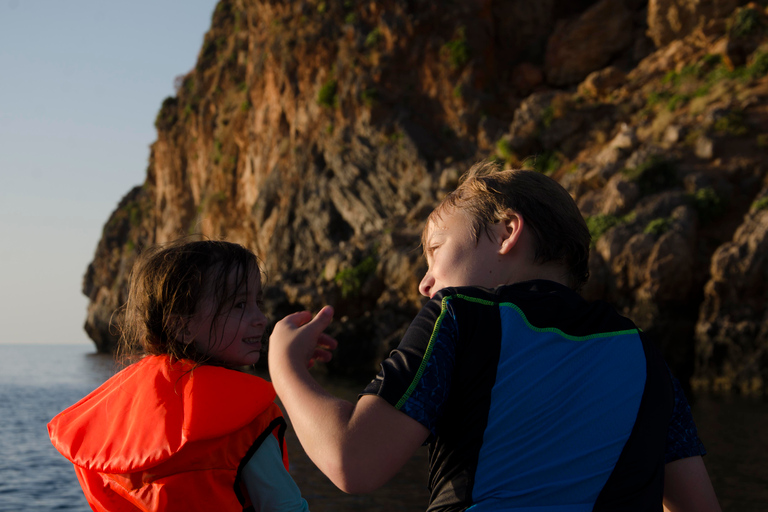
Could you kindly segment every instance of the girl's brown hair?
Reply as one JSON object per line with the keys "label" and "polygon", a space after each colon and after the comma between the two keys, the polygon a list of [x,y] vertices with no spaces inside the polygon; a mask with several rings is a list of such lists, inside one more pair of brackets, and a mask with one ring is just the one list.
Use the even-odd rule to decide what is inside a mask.
{"label": "girl's brown hair", "polygon": [[[247,287],[250,272],[260,272],[256,256],[243,246],[229,242],[208,240],[198,241],[180,240],[169,244],[156,246],[143,251],[134,265],[131,275],[129,293],[121,324],[120,355],[129,358],[137,356],[167,354],[178,359],[190,359],[198,363],[206,362],[206,356],[196,351],[194,343],[185,343],[181,341],[187,322],[195,313],[202,298],[209,293],[213,295],[216,306],[215,319],[221,314],[225,305],[230,302],[240,287]],[[234,284],[229,281],[232,271],[236,276]]]}
{"label": "girl's brown hair", "polygon": [[487,231],[490,226],[506,219],[506,211],[511,209],[520,214],[533,231],[535,243],[534,261],[541,264],[553,262],[562,264],[567,270],[571,288],[579,291],[589,278],[588,262],[591,237],[585,221],[572,197],[562,186],[553,179],[536,171],[526,170],[500,170],[496,163],[482,162],[475,165],[463,176],[457,189],[447,195],[429,216],[422,235],[423,246],[429,225],[438,220],[446,209],[460,209],[472,218],[475,240],[479,239],[481,231]]}

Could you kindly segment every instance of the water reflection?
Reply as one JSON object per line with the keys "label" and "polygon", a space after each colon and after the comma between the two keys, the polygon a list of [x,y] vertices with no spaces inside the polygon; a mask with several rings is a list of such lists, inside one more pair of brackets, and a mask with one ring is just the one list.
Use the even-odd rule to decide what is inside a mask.
{"label": "water reflection", "polygon": [[768,510],[768,429],[764,428],[768,420],[768,400],[738,396],[723,397],[705,396],[697,396],[692,406],[692,411],[698,427],[700,436],[709,452],[704,459],[723,510],[729,510],[743,512],[763,512]]}
{"label": "water reflection", "polygon": [[292,475],[313,512],[348,511],[379,511],[422,512],[426,509],[428,501],[428,492],[426,488],[427,474],[427,458],[426,449],[422,448],[392,480],[376,491],[362,495],[348,495],[337,489],[316,467],[303,452],[292,430],[289,430],[287,436]]}
{"label": "water reflection", "polygon": [[111,356],[95,355],[93,348],[86,345],[0,345],[0,454],[0,512],[22,510],[36,512],[55,510],[84,512],[88,507],[76,478],[71,464],[55,450],[48,437],[46,424],[57,413],[76,402],[113,374],[115,366]]}
{"label": "water reflection", "polygon": [[[768,430],[764,427],[768,422],[768,400],[738,396],[724,397],[698,396],[692,403],[693,414],[698,426],[700,435],[708,450],[705,461],[723,510],[743,512],[765,512],[768,507]],[[290,428],[287,435],[293,475],[313,511],[396,510],[407,512],[425,511],[428,500],[427,481],[427,448],[422,448],[397,476],[384,487],[373,493],[361,496],[349,496],[338,490],[314,465],[303,452],[293,432]],[[353,401],[366,383],[318,376],[318,380],[332,394]]]}
{"label": "water reflection", "polygon": [[[336,488],[314,464],[303,451],[293,430],[290,426],[286,434],[292,475],[308,503],[312,512],[328,512],[332,511],[347,512],[364,510],[376,512],[380,511],[419,512],[426,510],[428,502],[427,479],[428,464],[426,447],[420,448],[415,455],[395,477],[381,488],[374,492],[362,495],[348,495]],[[367,383],[339,378],[329,378],[320,374],[314,374],[325,389],[332,394],[353,402],[357,400],[357,394]]]}
{"label": "water reflection", "polygon": [[[6,346],[0,347],[0,441],[0,510],[64,510],[83,512],[88,509],[70,464],[54,450],[47,436],[45,425],[52,416],[81,398],[108,378],[119,368],[111,357],[95,354],[91,347],[53,346]],[[768,400],[737,396],[727,397],[698,396],[691,405],[702,438],[709,452],[705,461],[723,509],[744,512],[768,510],[768,418]],[[428,501],[426,448],[421,448],[395,478],[376,492],[364,495],[348,495],[338,490],[315,466],[304,453],[293,431],[289,428],[287,434],[292,473],[313,512],[336,511],[345,512],[358,510],[412,512],[425,510]],[[366,382],[324,377],[318,372],[314,373],[324,387],[334,395],[353,401]]]}

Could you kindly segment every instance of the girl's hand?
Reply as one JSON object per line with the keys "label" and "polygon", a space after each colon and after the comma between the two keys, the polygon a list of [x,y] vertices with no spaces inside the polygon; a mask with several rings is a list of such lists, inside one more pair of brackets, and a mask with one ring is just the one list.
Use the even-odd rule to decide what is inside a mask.
{"label": "girl's hand", "polygon": [[313,366],[315,361],[328,362],[332,357],[331,351],[337,347],[337,341],[323,332],[331,323],[333,316],[333,308],[326,305],[313,319],[310,312],[306,311],[295,313],[287,316],[277,323],[270,337],[270,346],[268,354],[270,365],[280,365],[292,362],[300,363],[309,368]]}

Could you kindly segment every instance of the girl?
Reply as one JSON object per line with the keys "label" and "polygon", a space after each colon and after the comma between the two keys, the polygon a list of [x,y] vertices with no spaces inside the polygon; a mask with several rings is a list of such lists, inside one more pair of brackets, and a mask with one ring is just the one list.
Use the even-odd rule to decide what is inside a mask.
{"label": "girl", "polygon": [[[84,398],[55,417],[47,426],[54,447],[73,463],[86,498],[94,511],[218,510],[307,511],[307,505],[287,471],[288,461],[283,436],[286,424],[275,400],[275,391],[268,381],[234,369],[255,364],[259,359],[268,320],[261,311],[261,276],[255,255],[240,245],[219,241],[179,242],[142,253],[133,270],[121,339],[121,350],[129,354],[141,352],[145,357],[121,371]],[[326,350],[318,349],[318,359],[327,360],[330,356]]]}

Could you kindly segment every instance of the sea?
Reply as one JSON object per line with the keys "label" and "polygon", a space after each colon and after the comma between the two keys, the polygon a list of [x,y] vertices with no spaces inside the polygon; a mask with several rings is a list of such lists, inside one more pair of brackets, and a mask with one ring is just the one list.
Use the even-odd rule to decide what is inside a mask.
{"label": "sea", "polygon": [[[56,414],[81,398],[111,376],[118,369],[112,357],[96,354],[91,346],[83,344],[64,345],[0,344],[0,512],[89,511],[71,464],[56,451],[48,438],[46,424]],[[708,452],[705,462],[723,510],[738,512],[768,512],[768,400],[763,398],[696,396],[691,398],[693,414]],[[383,511],[414,512],[426,510],[428,496],[426,487],[427,455],[423,447],[393,480],[376,492],[364,495],[348,495],[335,488],[304,454],[290,428],[288,438],[291,472],[312,511]],[[332,394],[352,400],[365,383],[318,376]]]}

